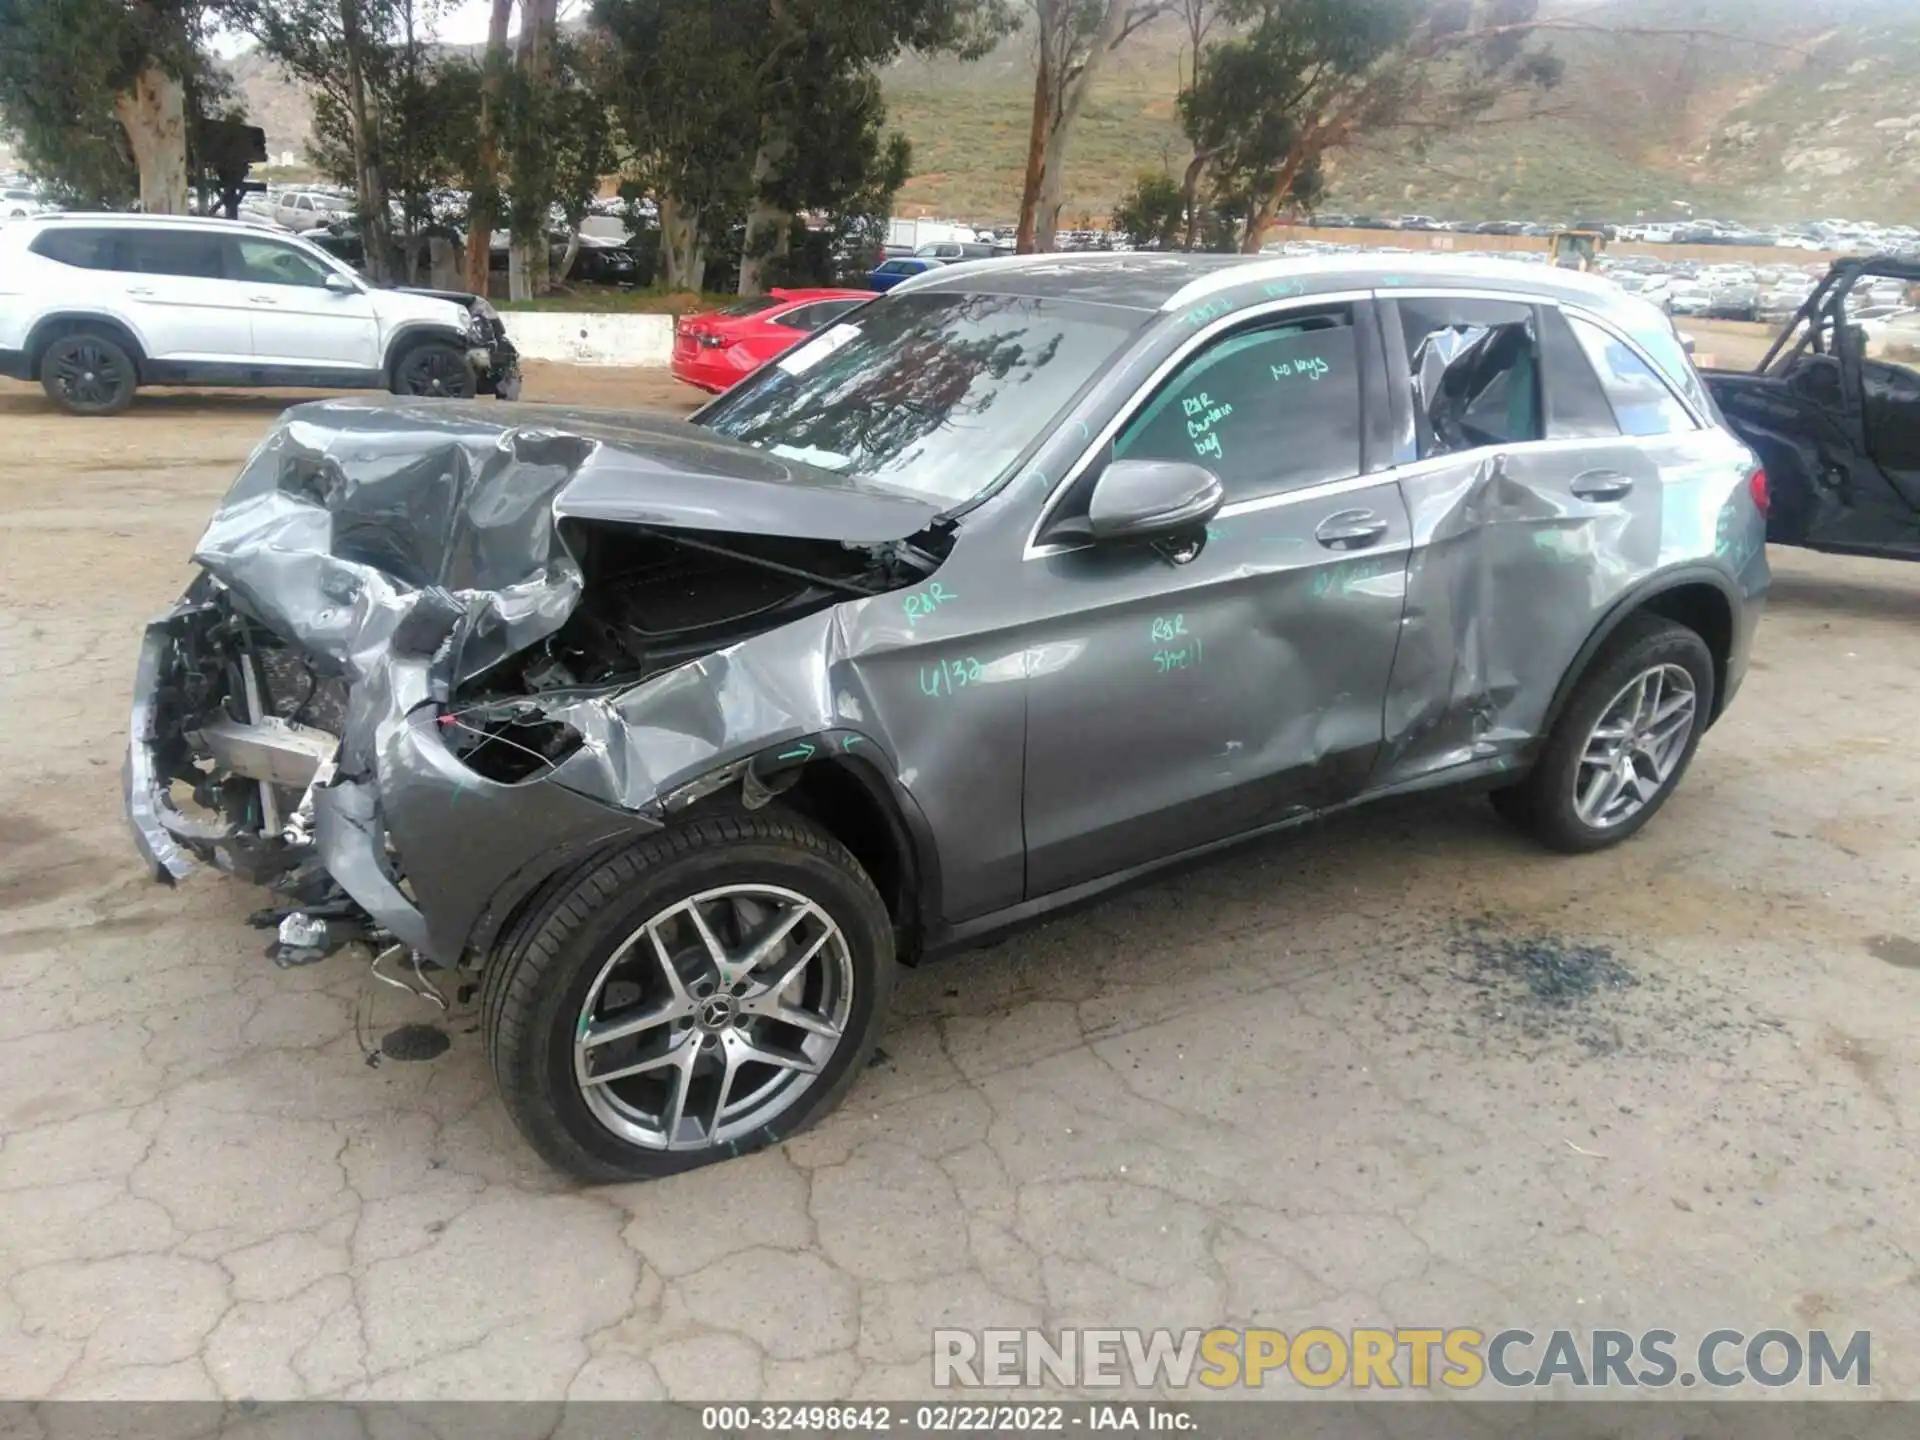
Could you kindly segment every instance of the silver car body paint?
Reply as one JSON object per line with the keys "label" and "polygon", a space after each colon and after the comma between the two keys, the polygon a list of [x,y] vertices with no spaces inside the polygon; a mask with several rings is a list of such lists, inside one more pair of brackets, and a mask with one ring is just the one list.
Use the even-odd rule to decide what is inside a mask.
{"label": "silver car body paint", "polygon": [[[938,291],[1057,295],[1138,310],[1139,328],[1005,475],[940,519],[954,528],[931,600],[923,586],[842,601],[620,690],[534,700],[584,740],[556,769],[510,785],[475,774],[443,742],[447,687],[556,631],[580,599],[581,571],[559,536],[569,514],[662,527],[884,542],[923,532],[937,512],[931,502],[776,459],[679,422],[530,407],[342,401],[293,409],[250,460],[195,553],[230,598],[294,646],[321,656],[349,682],[338,775],[313,795],[319,860],[400,940],[450,964],[481,952],[516,905],[571,858],[672,823],[675,808],[725,785],[774,791],[807,765],[843,766],[885,798],[911,848],[927,945],[957,942],[1168,860],[1381,793],[1496,777],[1528,764],[1578,668],[1622,614],[1678,585],[1723,601],[1728,615],[1716,712],[1737,688],[1767,582],[1763,517],[1748,493],[1751,456],[1722,428],[1665,315],[1599,280],[1549,268],[1363,255],[1313,261],[1135,255],[1030,257],[954,264],[901,283],[892,296]],[[1047,536],[1047,526],[1139,403],[1182,359],[1249,321],[1337,300],[1359,306],[1364,473],[1227,505],[1192,563]],[[1698,427],[1662,436],[1551,438],[1423,460],[1413,453],[1412,396],[1394,385],[1387,302],[1421,294],[1560,306],[1600,324],[1664,377]],[[143,651],[128,772],[129,810],[143,854],[162,875],[185,874],[189,853],[224,855],[155,784],[153,696],[171,619],[160,620]],[[1626,478],[1620,495],[1582,500],[1569,483],[1594,471]],[[420,625],[438,653],[397,645],[410,617],[437,605],[449,619]],[[1356,514],[1376,537],[1361,554],[1328,546]]]}

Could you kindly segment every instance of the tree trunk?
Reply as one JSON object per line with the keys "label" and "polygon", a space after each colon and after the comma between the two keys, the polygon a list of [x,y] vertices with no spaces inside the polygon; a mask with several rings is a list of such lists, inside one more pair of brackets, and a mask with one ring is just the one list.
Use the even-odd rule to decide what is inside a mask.
{"label": "tree trunk", "polygon": [[[522,7],[522,56],[530,94],[543,101],[552,87],[552,42],[557,19],[558,0],[526,0]],[[520,271],[528,293],[513,295],[517,300],[545,295],[551,288],[551,258],[545,205],[529,218],[524,207],[520,207],[528,229],[515,237],[515,249],[520,255]],[[543,200],[552,193],[550,152],[545,152],[543,136],[540,172]]]}
{"label": "tree trunk", "polygon": [[1213,155],[1212,151],[1196,151],[1185,171],[1181,190],[1184,222],[1183,248],[1190,252],[1197,248],[1200,219],[1198,200],[1199,183]]}
{"label": "tree trunk", "polygon": [[148,214],[184,214],[188,211],[187,138],[184,86],[179,79],[152,64],[137,74],[132,89],[115,96],[116,116],[125,131],[139,174],[140,209]]}
{"label": "tree trunk", "polygon": [[1039,203],[1044,159],[1054,106],[1054,74],[1049,37],[1050,0],[1042,0],[1028,151],[1016,241],[1016,252],[1025,254],[1035,250],[1036,211]]}
{"label": "tree trunk", "polygon": [[1248,219],[1241,246],[1242,253],[1251,255],[1260,253],[1267,232],[1305,165],[1313,157],[1315,135],[1311,132],[1291,152],[1272,186]]}
{"label": "tree trunk", "polygon": [[498,216],[499,152],[497,129],[499,94],[507,61],[507,34],[515,0],[492,0],[478,127],[478,173],[469,178],[472,198],[466,247],[465,282],[468,289],[484,297],[489,293],[492,232]]}
{"label": "tree trunk", "polygon": [[376,284],[390,281],[394,272],[391,238],[391,220],[381,171],[378,121],[369,100],[364,67],[366,40],[362,23],[361,0],[342,0],[340,9],[348,95],[348,119],[354,163],[356,196],[367,274]]}
{"label": "tree trunk", "polygon": [[575,223],[570,227],[568,241],[559,264],[553,270],[549,278],[549,288],[555,285],[564,284],[568,278],[581,248],[581,224]]}
{"label": "tree trunk", "polygon": [[752,175],[752,191],[746,222],[737,293],[744,296],[763,293],[767,261],[789,252],[793,214],[766,197],[765,191],[775,170],[789,150],[789,142],[783,134],[764,137],[755,157]]}
{"label": "tree trunk", "polygon": [[[1079,71],[1066,78],[1067,56],[1063,53],[1056,57],[1054,67],[1061,80],[1051,87],[1055,93],[1042,144],[1040,174],[1034,192],[1032,249],[1052,251],[1064,197],[1064,169],[1069,140],[1096,77],[1105,60],[1120,43],[1132,8],[1132,0],[1108,0]],[[1040,98],[1036,87],[1036,108]]]}
{"label": "tree trunk", "polygon": [[701,291],[705,262],[700,239],[699,214],[697,210],[684,209],[677,199],[669,195],[659,198],[660,251],[663,283],[670,290]]}

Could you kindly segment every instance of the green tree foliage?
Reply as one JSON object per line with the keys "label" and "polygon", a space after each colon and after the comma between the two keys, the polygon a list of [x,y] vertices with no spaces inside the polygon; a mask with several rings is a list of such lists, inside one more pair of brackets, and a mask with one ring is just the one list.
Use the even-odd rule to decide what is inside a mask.
{"label": "green tree foliage", "polygon": [[1186,205],[1181,186],[1170,176],[1160,172],[1142,172],[1129,190],[1115,206],[1111,218],[1111,228],[1128,239],[1136,249],[1175,249],[1185,229]]}
{"label": "green tree foliage", "polygon": [[[398,135],[389,111],[409,55],[417,56],[409,42],[426,16],[416,13],[414,0],[243,0],[242,19],[266,53],[315,92],[316,109],[329,109],[336,144],[344,130],[347,181],[353,185],[367,272],[381,282],[397,273],[387,186],[391,164],[389,142]],[[339,165],[342,152],[334,151],[329,163]]]}
{"label": "green tree foliage", "polygon": [[1255,251],[1282,207],[1313,202],[1327,158],[1362,139],[1373,141],[1395,132],[1414,147],[1484,115],[1511,93],[1552,87],[1561,76],[1560,61],[1538,41],[1538,0],[1222,0],[1221,13],[1235,28],[1228,37],[1208,46],[1180,100],[1181,119],[1195,148],[1195,161],[1209,174],[1216,208],[1246,213],[1244,248]]}
{"label": "green tree foliage", "polygon": [[664,275],[669,285],[701,288],[715,246],[739,244],[741,291],[813,269],[813,262],[793,256],[796,216],[810,211],[836,215],[848,239],[872,233],[906,174],[905,141],[888,135],[876,71],[905,50],[982,54],[1012,23],[1005,0],[596,0],[593,17],[611,41],[611,95],[631,191],[650,196],[658,206]]}
{"label": "green tree foliage", "polygon": [[28,167],[71,200],[83,204],[121,206],[139,198],[150,211],[177,211],[186,208],[187,146],[192,114],[218,100],[220,84],[201,44],[217,10],[197,0],[0,0],[0,125],[13,133]]}
{"label": "green tree foliage", "polygon": [[663,279],[671,288],[703,289],[709,250],[723,244],[746,203],[755,118],[750,100],[754,63],[748,46],[740,44],[751,8],[734,0],[596,0],[593,17],[608,40],[607,74],[626,191],[632,199],[651,198],[657,206]]}

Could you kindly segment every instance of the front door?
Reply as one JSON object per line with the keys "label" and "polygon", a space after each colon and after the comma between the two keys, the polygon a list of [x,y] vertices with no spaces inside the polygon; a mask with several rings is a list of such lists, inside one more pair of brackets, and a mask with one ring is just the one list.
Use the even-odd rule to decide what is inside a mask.
{"label": "front door", "polygon": [[331,269],[301,248],[267,237],[231,237],[228,270],[244,283],[251,321],[254,356],[262,364],[324,371],[377,369],[380,363],[377,328],[371,299],[363,290],[338,291],[325,288]]}
{"label": "front door", "polygon": [[1044,524],[1026,568],[1027,611],[1036,618],[1027,652],[1029,701],[1024,794],[1028,897],[1044,895],[1347,798],[1362,784],[1380,745],[1382,704],[1401,616],[1409,532],[1405,510],[1390,478],[1363,474],[1362,367],[1378,361],[1355,321],[1372,322],[1365,307],[1335,306],[1240,327],[1198,348],[1117,430],[1110,457],[1198,461],[1220,476],[1228,497],[1197,558],[1178,564],[1150,545],[1095,545],[1085,538],[1083,516],[1097,473],[1082,476]]}

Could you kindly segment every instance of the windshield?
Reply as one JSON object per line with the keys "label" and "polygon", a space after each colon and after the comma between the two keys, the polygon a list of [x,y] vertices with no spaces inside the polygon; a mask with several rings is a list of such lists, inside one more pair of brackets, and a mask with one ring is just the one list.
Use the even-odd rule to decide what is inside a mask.
{"label": "windshield", "polygon": [[924,292],[889,298],[862,309],[855,320],[831,326],[736,387],[702,413],[696,422],[749,445],[835,472],[852,473],[950,505],[993,486],[1147,317],[1125,309],[1027,296]]}

